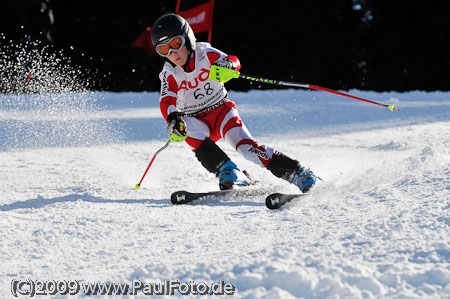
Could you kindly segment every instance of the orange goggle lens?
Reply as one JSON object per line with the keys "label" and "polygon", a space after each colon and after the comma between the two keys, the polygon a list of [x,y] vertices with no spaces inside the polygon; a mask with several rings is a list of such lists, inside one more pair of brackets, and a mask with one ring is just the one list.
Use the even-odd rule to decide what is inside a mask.
{"label": "orange goggle lens", "polygon": [[168,41],[169,42],[163,44],[156,47],[157,52],[162,56],[166,56],[165,57],[170,55],[170,53],[178,51],[184,46],[184,38],[180,37],[175,37]]}

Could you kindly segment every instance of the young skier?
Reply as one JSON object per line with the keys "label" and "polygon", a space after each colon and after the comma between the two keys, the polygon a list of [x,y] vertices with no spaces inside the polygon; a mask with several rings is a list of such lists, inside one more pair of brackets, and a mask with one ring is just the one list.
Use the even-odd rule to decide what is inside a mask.
{"label": "young skier", "polygon": [[268,146],[260,144],[255,140],[241,120],[235,103],[229,99],[223,83],[208,79],[211,65],[215,65],[236,70],[241,68],[240,62],[236,56],[226,54],[212,47],[209,43],[197,42],[191,27],[184,18],[175,14],[166,14],[157,19],[152,28],[151,36],[152,42],[158,54],[166,61],[160,76],[161,83],[160,106],[162,114],[168,124],[168,133],[172,141],[177,142],[185,141],[193,150],[197,158],[206,169],[216,175],[219,179],[219,186],[221,190],[233,188],[233,185],[250,185],[253,181],[246,172],[239,169],[221,149],[214,143],[222,138],[247,159],[269,170],[276,176],[286,180],[295,185],[303,192],[309,191],[317,181],[317,176],[305,166]]}

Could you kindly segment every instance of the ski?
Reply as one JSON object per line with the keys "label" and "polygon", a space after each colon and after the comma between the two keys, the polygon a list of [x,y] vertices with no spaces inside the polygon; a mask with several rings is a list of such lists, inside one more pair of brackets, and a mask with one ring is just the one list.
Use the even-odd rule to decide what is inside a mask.
{"label": "ski", "polygon": [[[171,194],[171,200],[172,204],[177,205],[187,204],[192,202],[198,200],[209,197],[213,197],[217,198],[222,197],[234,197],[261,196],[267,194],[274,189],[270,190],[264,188],[260,188],[252,186],[248,186],[227,190],[214,191],[206,192],[190,192],[183,190],[175,192]],[[276,193],[272,193],[267,196],[265,201],[267,208],[272,209],[278,209],[282,206],[294,199],[307,195],[303,193],[293,194]]]}
{"label": "ski", "polygon": [[268,196],[267,196],[265,201],[266,205],[267,208],[272,209],[278,209],[287,203],[293,200],[294,199],[307,195],[306,193],[290,194],[277,193],[273,193]]}
{"label": "ski", "polygon": [[172,193],[171,198],[171,202],[175,205],[184,204],[189,203],[195,200],[210,196],[223,196],[229,194],[231,190],[222,190],[220,191],[215,191],[199,193],[194,193],[186,191],[179,191]]}
{"label": "ski", "polygon": [[253,185],[249,185],[251,186],[239,187],[233,189],[205,192],[200,192],[200,193],[184,191],[184,190],[172,193],[171,198],[171,202],[175,205],[186,204],[191,202],[197,200],[207,197],[243,196],[262,195],[264,191],[257,186]]}

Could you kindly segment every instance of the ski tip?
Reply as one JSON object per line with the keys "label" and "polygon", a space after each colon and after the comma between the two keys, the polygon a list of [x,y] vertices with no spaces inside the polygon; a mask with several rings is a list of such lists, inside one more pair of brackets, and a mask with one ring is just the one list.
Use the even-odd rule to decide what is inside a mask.
{"label": "ski tip", "polygon": [[278,209],[287,203],[293,200],[293,199],[301,197],[308,194],[308,193],[285,194],[282,193],[273,193],[266,197],[266,207],[272,210]]}
{"label": "ski tip", "polygon": [[277,209],[279,209],[282,205],[280,198],[281,194],[279,193],[275,193],[266,197],[266,202],[265,200],[266,206],[267,208],[272,210]]}
{"label": "ski tip", "polygon": [[141,188],[140,184],[136,184],[135,187],[136,190],[140,190]]}
{"label": "ski tip", "polygon": [[176,205],[183,204],[187,203],[186,198],[186,197],[189,193],[185,191],[176,191],[178,192],[174,192],[171,196],[171,200],[172,204]]}

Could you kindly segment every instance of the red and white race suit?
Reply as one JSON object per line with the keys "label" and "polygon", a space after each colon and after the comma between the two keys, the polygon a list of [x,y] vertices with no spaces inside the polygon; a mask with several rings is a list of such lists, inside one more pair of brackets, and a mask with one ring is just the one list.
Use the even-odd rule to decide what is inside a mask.
{"label": "red and white race suit", "polygon": [[187,72],[181,67],[172,65],[166,62],[160,75],[161,84],[160,105],[161,111],[166,121],[168,114],[175,111],[185,114],[184,119],[190,134],[186,141],[194,152],[203,142],[208,137],[215,142],[222,138],[247,159],[265,167],[269,164],[275,151],[271,148],[260,144],[254,139],[240,118],[237,108],[234,102],[227,98],[227,92],[223,83],[208,79],[211,66],[215,61],[226,58],[232,60],[239,71],[240,63],[236,56],[228,55],[212,47],[209,43],[197,42],[195,50],[187,68],[194,71]]}

